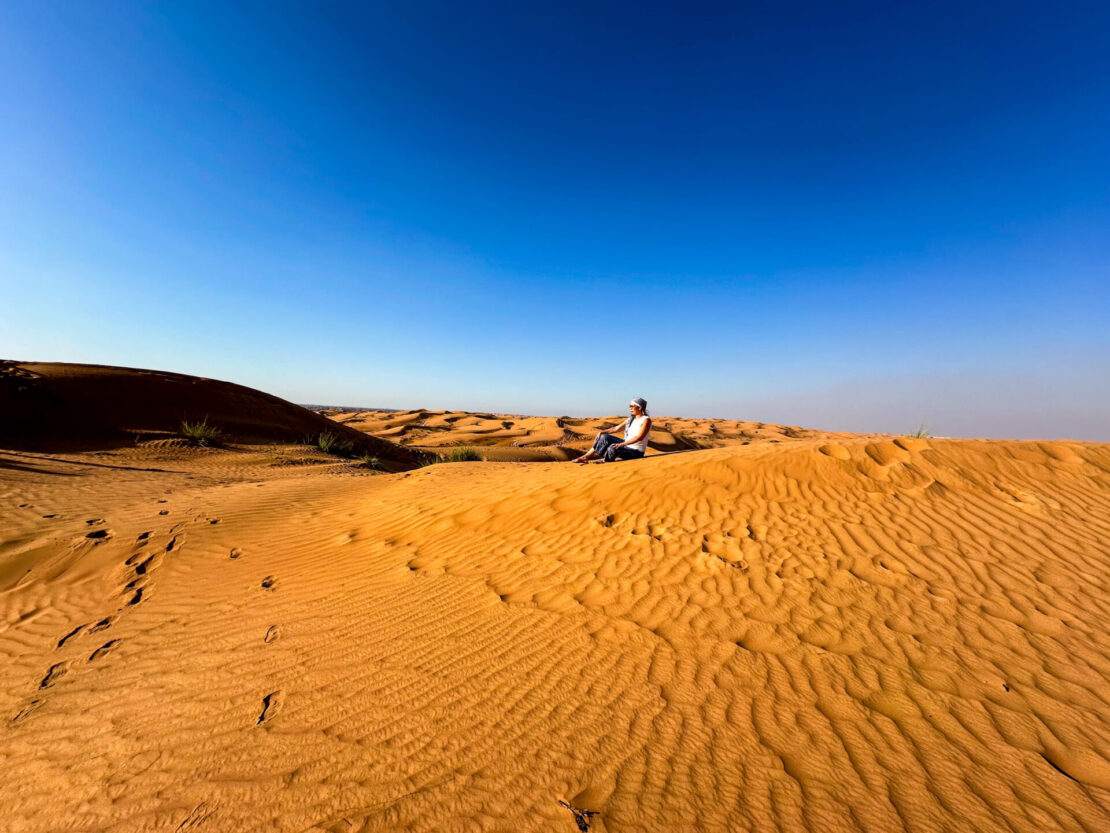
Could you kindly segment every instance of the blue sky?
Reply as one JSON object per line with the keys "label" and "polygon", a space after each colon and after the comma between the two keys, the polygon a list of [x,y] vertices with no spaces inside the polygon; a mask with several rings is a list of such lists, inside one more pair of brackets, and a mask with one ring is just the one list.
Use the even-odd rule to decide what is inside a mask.
{"label": "blue sky", "polygon": [[616,413],[637,394],[661,414],[759,419],[833,429],[907,431],[925,421],[939,435],[1110,438],[1110,114],[1110,8],[1103,4],[949,4],[283,3],[16,2],[0,7],[0,356],[152,367],[232,380],[300,402],[562,414]]}

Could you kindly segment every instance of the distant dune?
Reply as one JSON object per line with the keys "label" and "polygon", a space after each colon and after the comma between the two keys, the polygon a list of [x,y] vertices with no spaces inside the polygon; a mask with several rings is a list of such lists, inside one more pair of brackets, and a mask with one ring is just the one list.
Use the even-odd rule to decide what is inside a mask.
{"label": "distant dune", "polygon": [[[407,411],[377,410],[353,411],[321,407],[319,411],[339,423],[402,445],[426,451],[442,451],[453,446],[468,445],[478,447],[484,459],[499,461],[569,460],[589,448],[597,432],[618,425],[626,416],[582,418],[526,416],[459,411],[411,410]],[[855,438],[869,435],[840,433],[752,421],[713,419],[696,419],[654,416],[648,454],[804,439]]]}
{"label": "distant dune", "polygon": [[[88,403],[110,445],[92,452],[0,447],[0,787],[5,831],[293,832],[410,831],[1102,831],[1110,821],[1110,444],[841,437],[742,422],[726,428],[669,420],[664,448],[715,442],[721,446],[588,468],[562,463],[444,463],[393,474],[280,442],[204,450],[118,440],[133,431],[172,430],[182,398],[164,407],[160,423],[133,417],[160,388],[209,390],[223,421],[250,436],[288,431],[286,404],[252,391],[220,399],[221,383],[115,369],[63,372],[55,366],[20,365],[53,403]],[[490,439],[574,448],[601,422],[474,415],[425,411],[399,415],[391,427],[359,414],[345,423],[426,447]]]}

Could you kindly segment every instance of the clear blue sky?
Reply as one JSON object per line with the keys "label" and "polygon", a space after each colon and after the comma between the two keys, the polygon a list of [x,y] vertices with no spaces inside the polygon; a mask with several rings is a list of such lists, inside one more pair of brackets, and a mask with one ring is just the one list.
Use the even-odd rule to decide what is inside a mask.
{"label": "clear blue sky", "polygon": [[1110,7],[1105,3],[430,3],[155,3],[10,1],[0,4],[0,357],[153,367],[231,380],[302,402],[580,414],[621,412],[630,396],[645,396],[656,413],[757,419],[835,429],[906,431],[925,421],[940,435],[1110,437]]}

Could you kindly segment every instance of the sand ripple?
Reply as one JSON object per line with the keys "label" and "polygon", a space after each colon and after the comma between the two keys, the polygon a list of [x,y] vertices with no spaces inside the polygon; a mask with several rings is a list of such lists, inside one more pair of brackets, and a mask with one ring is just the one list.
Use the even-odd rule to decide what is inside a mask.
{"label": "sand ripple", "polygon": [[1110,830],[1110,447],[1095,444],[823,439],[739,446],[582,469],[560,464],[445,464],[394,476],[357,477],[275,469],[155,472],[90,469],[73,478],[48,460],[0,470],[3,534],[0,544],[0,754],[6,829],[298,831],[491,830]]}

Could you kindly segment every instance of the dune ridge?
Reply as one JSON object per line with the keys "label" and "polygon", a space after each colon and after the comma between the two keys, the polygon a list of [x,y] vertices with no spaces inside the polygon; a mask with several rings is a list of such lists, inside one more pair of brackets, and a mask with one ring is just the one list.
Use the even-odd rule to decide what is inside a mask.
{"label": "dune ridge", "polygon": [[0,652],[9,667],[0,686],[2,796],[12,830],[396,830],[1101,830],[1110,825],[1110,700],[1107,696],[1110,529],[1110,446],[1090,443],[824,438],[720,448],[608,466],[445,464],[390,476],[221,463],[219,453],[159,472],[138,471],[144,449],[135,449],[130,467],[96,468],[89,456],[6,454],[0,477],[5,535],[0,550]]}
{"label": "dune ridge", "polygon": [[162,371],[67,363],[23,362],[4,360],[0,362],[0,447],[41,451],[104,449],[141,443],[164,445],[183,442],[181,428],[182,420],[206,421],[218,428],[224,441],[242,443],[302,442],[328,431],[350,445],[354,453],[377,455],[389,470],[407,470],[420,464],[418,455],[393,443],[338,424],[314,412],[261,391],[228,382]]}
{"label": "dune ridge", "polygon": [[[420,409],[404,411],[376,409],[357,411],[319,407],[317,411],[341,424],[421,451],[436,453],[450,447],[464,445],[477,447],[485,460],[531,462],[569,460],[589,448],[596,434],[620,423],[628,415],[576,418],[565,416],[552,417]],[[724,447],[764,442],[778,443],[801,439],[848,439],[879,435],[851,434],[748,420],[705,419],[654,416],[648,454]]]}

